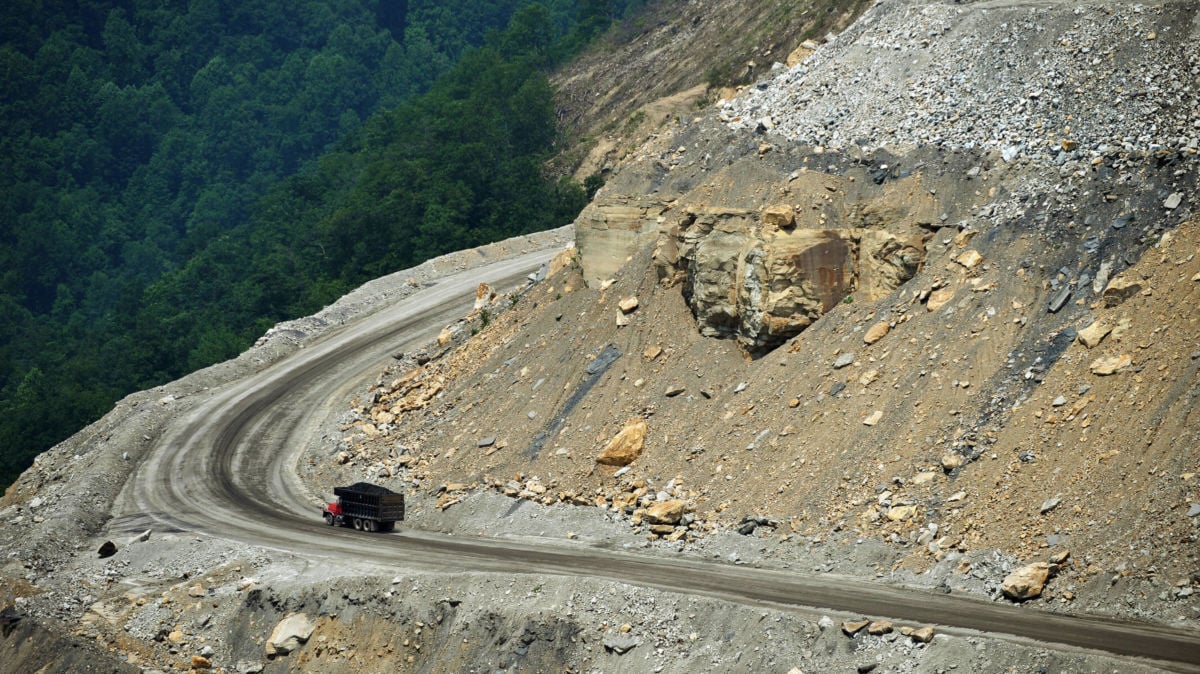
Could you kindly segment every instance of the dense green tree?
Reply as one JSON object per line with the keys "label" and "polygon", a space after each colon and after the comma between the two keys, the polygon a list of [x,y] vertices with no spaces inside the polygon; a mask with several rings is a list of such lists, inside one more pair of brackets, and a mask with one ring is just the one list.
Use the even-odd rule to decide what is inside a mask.
{"label": "dense green tree", "polygon": [[78,0],[69,3],[0,2],[0,486],[9,483],[37,454],[105,412],[117,398],[237,354],[277,320],[310,313],[366,280],[444,252],[570,221],[588,197],[581,185],[545,179],[541,170],[555,140],[552,94],[545,72],[639,2],[629,0],[596,4],[567,0]]}

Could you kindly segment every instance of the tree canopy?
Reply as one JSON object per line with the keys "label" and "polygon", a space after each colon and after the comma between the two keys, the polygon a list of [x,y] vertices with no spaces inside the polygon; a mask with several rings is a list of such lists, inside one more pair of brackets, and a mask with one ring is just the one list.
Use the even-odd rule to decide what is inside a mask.
{"label": "tree canopy", "polygon": [[546,73],[640,3],[635,0],[291,0],[80,0],[64,4],[13,0],[0,7],[0,341],[0,485],[9,484],[38,454],[106,412],[117,398],[234,356],[277,321],[310,313],[362,282],[448,251],[569,222],[587,200],[581,185],[547,179],[542,168],[556,141],[552,93]]}

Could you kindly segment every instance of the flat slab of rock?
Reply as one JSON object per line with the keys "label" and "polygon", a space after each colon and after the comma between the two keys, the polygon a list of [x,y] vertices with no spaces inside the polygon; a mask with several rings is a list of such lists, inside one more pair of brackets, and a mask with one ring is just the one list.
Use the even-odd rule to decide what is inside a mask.
{"label": "flat slab of rock", "polygon": [[1077,339],[1082,344],[1090,349],[1098,346],[1107,335],[1112,331],[1113,327],[1106,322],[1096,321],[1087,327],[1078,331]]}
{"label": "flat slab of rock", "polygon": [[866,332],[864,336],[864,343],[870,345],[879,341],[888,334],[890,330],[890,324],[886,321],[881,321],[871,326]]}
{"label": "flat slab of rock", "polygon": [[1099,376],[1108,376],[1118,373],[1132,364],[1132,359],[1130,355],[1126,354],[1122,354],[1117,356],[1103,357],[1094,360],[1090,365],[1091,372]]}

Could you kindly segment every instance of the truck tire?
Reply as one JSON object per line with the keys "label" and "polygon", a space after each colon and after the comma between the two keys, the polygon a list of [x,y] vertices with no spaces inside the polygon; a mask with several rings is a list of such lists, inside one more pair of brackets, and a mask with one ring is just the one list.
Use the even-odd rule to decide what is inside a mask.
{"label": "truck tire", "polygon": [[377,521],[368,519],[364,521],[364,529],[369,532],[375,532],[377,529]]}
{"label": "truck tire", "polygon": [[335,517],[330,513],[325,513],[324,516],[325,521],[328,526],[333,526],[335,523]]}
{"label": "truck tire", "polygon": [[363,520],[359,518],[353,518],[353,525],[355,530],[363,530]]}

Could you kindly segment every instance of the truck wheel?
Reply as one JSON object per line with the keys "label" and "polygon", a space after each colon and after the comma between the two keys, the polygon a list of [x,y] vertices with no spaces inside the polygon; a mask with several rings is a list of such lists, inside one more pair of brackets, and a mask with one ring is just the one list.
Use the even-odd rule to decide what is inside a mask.
{"label": "truck wheel", "polygon": [[364,523],[365,529],[370,532],[376,532],[378,529],[378,523],[374,520],[365,520]]}
{"label": "truck wheel", "polygon": [[353,518],[353,525],[355,530],[363,530],[363,521],[359,518]]}
{"label": "truck wheel", "polygon": [[328,526],[332,526],[335,524],[335,520],[334,516],[330,513],[325,513],[324,516],[325,521]]}

